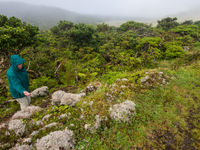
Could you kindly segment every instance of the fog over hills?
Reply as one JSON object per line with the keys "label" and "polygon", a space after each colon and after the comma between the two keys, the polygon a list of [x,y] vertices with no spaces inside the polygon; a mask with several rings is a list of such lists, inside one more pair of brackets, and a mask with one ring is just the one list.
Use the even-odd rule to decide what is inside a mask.
{"label": "fog over hills", "polygon": [[2,14],[8,16],[8,17],[13,16],[17,17],[27,22],[38,26],[42,28],[51,27],[56,24],[61,20],[67,20],[76,23],[80,23],[95,24],[104,22],[109,23],[113,25],[117,25],[127,21],[128,20],[132,20],[145,22],[153,19],[151,19],[143,17],[133,17],[103,16],[91,15],[81,14],[70,11],[56,7],[44,6],[29,4],[21,2],[0,2],[0,14]]}
{"label": "fog over hills", "polygon": [[181,12],[170,16],[175,17],[177,17],[179,21],[190,20],[191,20],[195,21],[200,20],[200,8],[199,10],[200,6],[199,5],[199,7],[195,7],[195,8],[187,10],[188,11]]}
{"label": "fog over hills", "polygon": [[[47,28],[51,27],[55,25],[61,20],[67,20],[75,23],[79,23],[96,24],[104,22],[108,24],[118,26],[123,23],[129,20],[133,20],[147,23],[151,23],[155,24],[156,21],[162,18],[151,17],[153,18],[145,17],[139,17],[135,16],[131,17],[113,16],[107,16],[91,15],[81,14],[63,9],[57,7],[49,6],[44,6],[31,4],[20,2],[7,2],[3,1],[5,2],[0,2],[0,14],[2,14],[8,16],[8,17],[13,16],[17,17],[27,22],[35,25],[40,27],[41,28]],[[177,17],[180,21],[192,19],[196,20],[200,20],[200,11],[197,7],[196,9],[191,9],[191,10],[176,14],[168,16]]]}
{"label": "fog over hills", "polygon": [[75,23],[81,22],[86,23],[94,23],[103,21],[99,18],[90,16],[83,15],[55,7],[51,7],[35,5],[18,2],[0,2],[0,14],[2,14],[11,17],[9,16],[14,16],[19,18],[22,19],[22,20],[41,27],[50,27],[54,25],[60,20],[66,20],[71,21]]}

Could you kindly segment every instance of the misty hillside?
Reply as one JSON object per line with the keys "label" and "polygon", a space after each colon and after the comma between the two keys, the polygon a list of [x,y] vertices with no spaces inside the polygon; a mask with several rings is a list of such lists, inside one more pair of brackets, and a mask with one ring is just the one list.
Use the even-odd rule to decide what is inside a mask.
{"label": "misty hillside", "polygon": [[200,20],[200,11],[199,7],[195,7],[195,8],[187,10],[188,11],[185,11],[175,14],[169,16],[176,17],[177,17],[180,22],[187,20],[191,20],[195,21]]}
{"label": "misty hillside", "polygon": [[56,7],[52,7],[35,5],[19,2],[0,2],[0,13],[9,17],[14,16],[19,18],[26,22],[27,22],[40,27],[41,28],[49,28],[55,25],[61,20],[67,20],[76,23],[97,24],[104,22],[110,25],[118,26],[124,23],[129,20],[133,20],[141,22],[146,22],[151,23],[155,18],[154,19],[145,17],[134,17],[136,16],[130,17],[109,16],[107,16],[85,15],[62,9]]}
{"label": "misty hillside", "polygon": [[102,22],[103,21],[102,18],[95,17],[91,16],[83,15],[69,11],[62,9],[54,7],[41,6],[37,5],[33,5],[24,3],[16,2],[0,2],[0,14],[2,14],[8,16],[14,16],[19,18],[22,19],[22,20],[43,28],[47,27],[51,27],[61,20],[67,20],[76,23],[82,22],[83,23],[94,24],[98,22]]}

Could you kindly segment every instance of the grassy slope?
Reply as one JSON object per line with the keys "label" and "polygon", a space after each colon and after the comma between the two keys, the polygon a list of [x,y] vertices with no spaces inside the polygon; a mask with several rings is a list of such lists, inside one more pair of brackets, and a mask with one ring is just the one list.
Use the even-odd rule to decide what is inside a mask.
{"label": "grassy slope", "polygon": [[[134,88],[130,86],[135,77],[135,72],[123,73],[121,76],[128,78],[130,82],[125,85],[129,88],[122,89],[123,93],[119,94],[120,88],[115,94],[115,99],[112,101],[107,101],[105,97],[105,93],[109,92],[109,88],[105,86],[81,100],[81,101],[76,107],[70,108],[66,106],[60,106],[58,107],[50,106],[44,109],[43,112],[35,114],[32,118],[24,120],[26,123],[28,128],[25,137],[28,137],[34,130],[38,130],[40,127],[31,124],[31,119],[35,120],[41,120],[42,117],[47,114],[52,114],[52,118],[44,124],[48,124],[52,122],[59,122],[59,126],[40,131],[39,135],[34,136],[32,140],[33,144],[37,138],[40,138],[52,131],[63,129],[67,126],[69,129],[73,130],[76,138],[77,148],[83,147],[85,149],[135,149],[139,148],[144,149],[198,149],[200,146],[200,130],[199,126],[200,110],[200,62],[199,60],[193,61],[194,55],[189,53],[188,56],[183,59],[179,59],[160,62],[156,68],[153,68],[154,71],[163,71],[164,73],[174,77],[167,85],[142,89],[135,84]],[[94,124],[95,120],[95,115],[99,115],[102,117],[109,115],[108,108],[112,105],[123,101],[127,99],[131,100],[136,103],[136,116],[128,123],[121,123],[110,120],[103,121],[101,127],[96,132],[92,133],[84,129],[84,124],[89,123]],[[11,136],[4,136],[5,130],[1,130],[0,142],[10,143],[4,149],[13,146],[16,141],[15,135],[11,133]],[[32,104],[37,105],[45,105],[47,97],[45,98],[38,98],[33,100]],[[68,118],[58,119],[58,116],[64,113],[68,114],[70,112],[71,114]],[[87,101],[86,102],[94,101],[92,107],[82,102]],[[146,69],[138,72],[142,73],[153,69]],[[80,119],[80,115],[86,116],[83,120]],[[109,80],[101,80],[106,83]],[[70,124],[74,124],[74,126],[70,126]],[[1,111],[1,113],[6,114]]]}

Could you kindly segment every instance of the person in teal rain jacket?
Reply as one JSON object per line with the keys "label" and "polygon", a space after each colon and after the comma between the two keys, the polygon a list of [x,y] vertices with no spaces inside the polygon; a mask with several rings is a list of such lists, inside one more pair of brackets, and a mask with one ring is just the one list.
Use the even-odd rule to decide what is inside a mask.
{"label": "person in teal rain jacket", "polygon": [[30,105],[31,99],[31,93],[29,93],[29,83],[28,74],[24,65],[25,60],[18,55],[12,55],[11,58],[11,65],[8,70],[7,72],[7,76],[9,83],[9,89],[13,98],[17,100],[19,102],[21,110],[22,110],[28,106]]}

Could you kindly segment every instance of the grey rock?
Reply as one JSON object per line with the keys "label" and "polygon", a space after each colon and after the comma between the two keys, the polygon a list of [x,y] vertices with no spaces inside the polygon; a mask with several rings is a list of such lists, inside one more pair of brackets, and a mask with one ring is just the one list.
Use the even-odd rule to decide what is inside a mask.
{"label": "grey rock", "polygon": [[56,126],[58,123],[54,122],[52,123],[51,123],[45,126],[44,128],[48,128]]}
{"label": "grey rock", "polygon": [[23,143],[25,143],[30,144],[32,140],[32,138],[30,137],[28,138],[23,139]]}
{"label": "grey rock", "polygon": [[115,80],[117,81],[120,82],[118,81],[125,82],[130,81],[126,78],[121,78],[123,79],[119,79]]}
{"label": "grey rock", "polygon": [[67,114],[63,114],[59,116],[59,119],[62,119],[67,117]]}
{"label": "grey rock", "polygon": [[6,123],[2,123],[1,125],[0,123],[0,129],[5,128],[6,128],[7,124]]}
{"label": "grey rock", "polygon": [[110,107],[109,112],[110,110],[110,117],[115,120],[124,122],[130,121],[128,120],[135,115],[135,103],[129,100],[128,100],[122,103],[113,105],[113,107]]}
{"label": "grey rock", "polygon": [[41,87],[34,90],[31,94],[31,96],[32,98],[40,96],[47,96],[49,93],[48,87],[46,86],[42,87]]}
{"label": "grey rock", "polygon": [[38,131],[33,131],[30,135],[30,137],[32,137],[38,134],[40,132]]}
{"label": "grey rock", "polygon": [[73,133],[70,129],[69,131],[67,128],[63,131],[56,131],[52,132],[49,134],[45,136],[40,139],[37,140],[36,145],[37,150],[57,150],[61,149],[66,150],[74,149],[75,141],[73,137]]}
{"label": "grey rock", "polygon": [[23,145],[15,144],[17,145],[9,150],[31,150],[32,146],[27,145]]}
{"label": "grey rock", "polygon": [[15,113],[12,117],[12,119],[19,119],[30,118],[34,113],[42,110],[40,107],[36,106],[30,106],[26,107],[26,108]]}
{"label": "grey rock", "polygon": [[49,114],[45,115],[42,119],[42,121],[48,121],[51,116],[51,114]]}
{"label": "grey rock", "polygon": [[147,81],[147,80],[151,78],[149,77],[151,76],[147,75],[145,77],[141,79],[141,83],[143,83]]}
{"label": "grey rock", "polygon": [[22,120],[20,120],[14,119],[16,120],[11,120],[8,125],[8,129],[11,130],[13,130],[14,131],[16,135],[21,136],[25,133],[25,127],[26,127]]}
{"label": "grey rock", "polygon": [[89,84],[84,91],[88,94],[89,93],[95,91],[101,87],[102,86],[100,82],[93,82]]}
{"label": "grey rock", "polygon": [[190,50],[190,47],[188,46],[183,46],[183,50],[186,51],[186,52]]}
{"label": "grey rock", "polygon": [[67,93],[63,91],[60,90],[55,92],[52,94],[52,103],[53,105],[58,104],[71,106],[75,106],[77,102],[78,103],[81,99],[81,97],[83,97],[87,94],[83,93],[77,94]]}

